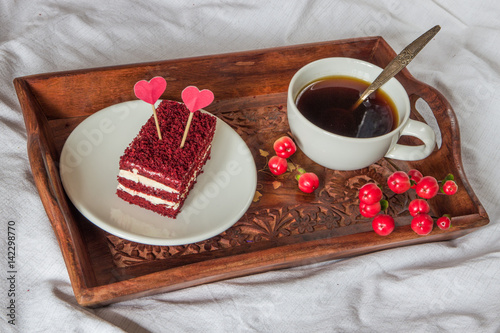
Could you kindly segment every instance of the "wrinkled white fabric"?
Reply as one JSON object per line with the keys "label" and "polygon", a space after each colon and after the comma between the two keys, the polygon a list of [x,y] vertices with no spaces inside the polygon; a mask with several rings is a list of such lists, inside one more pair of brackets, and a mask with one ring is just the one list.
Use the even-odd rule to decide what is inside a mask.
{"label": "wrinkled white fabric", "polygon": [[[18,0],[0,2],[0,225],[0,332],[286,332],[498,332],[500,328],[500,183],[497,178],[500,161],[499,138],[500,119],[498,89],[500,85],[499,45],[500,41],[500,1],[471,1],[425,0],[416,2],[352,0],[280,1],[195,0],[191,1],[95,1]],[[455,240],[388,250],[338,261],[332,261],[227,280],[173,292],[131,300],[96,309],[82,308],[76,303],[58,244],[35,187],[26,151],[26,132],[20,106],[11,81],[16,77],[38,73],[163,60],[348,38],[381,35],[398,52],[412,40],[437,23],[443,28],[408,67],[412,75],[442,92],[455,110],[460,124],[463,165],[471,185],[490,216],[490,224],[468,235]],[[8,324],[7,221],[16,221],[16,326]]]}

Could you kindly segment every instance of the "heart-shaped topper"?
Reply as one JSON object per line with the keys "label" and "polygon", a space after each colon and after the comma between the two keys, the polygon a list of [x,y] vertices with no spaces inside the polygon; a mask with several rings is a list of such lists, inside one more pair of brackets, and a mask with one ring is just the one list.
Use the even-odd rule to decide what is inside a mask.
{"label": "heart-shaped topper", "polygon": [[192,113],[209,105],[213,102],[214,98],[213,92],[207,89],[202,90],[200,91],[197,87],[193,86],[188,86],[182,91],[181,95],[182,99],[186,106],[190,111]]}
{"label": "heart-shaped topper", "polygon": [[161,97],[166,88],[167,84],[166,80],[162,77],[157,76],[157,77],[152,78],[149,82],[145,80],[138,81],[134,86],[134,92],[136,97],[150,104],[155,104],[157,100]]}
{"label": "heart-shaped topper", "polygon": [[153,111],[154,118],[158,134],[159,140],[163,140],[162,139],[159,122],[157,117],[156,110],[154,105],[161,96],[165,90],[167,85],[166,80],[162,77],[157,76],[151,79],[149,82],[145,80],[138,81],[134,86],[134,92],[136,97],[142,100],[147,103],[151,104]]}
{"label": "heart-shaped topper", "polygon": [[181,96],[184,103],[190,112],[181,143],[179,148],[183,148],[187,137],[194,112],[207,106],[212,103],[214,99],[214,95],[212,91],[205,89],[200,91],[197,87],[193,86],[188,86],[182,91]]}

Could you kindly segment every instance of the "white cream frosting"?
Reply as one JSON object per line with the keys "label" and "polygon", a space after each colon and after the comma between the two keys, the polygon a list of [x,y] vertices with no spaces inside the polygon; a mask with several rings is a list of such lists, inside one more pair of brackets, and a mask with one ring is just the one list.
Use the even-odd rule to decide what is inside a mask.
{"label": "white cream frosting", "polygon": [[150,195],[140,192],[136,191],[122,185],[123,184],[118,184],[118,189],[123,191],[133,196],[137,196],[142,198],[155,205],[164,205],[170,208],[175,209],[179,207],[179,203],[176,203]]}
{"label": "white cream frosting", "polygon": [[123,177],[124,178],[146,186],[151,187],[165,191],[169,193],[179,193],[179,191],[144,176],[138,174],[138,170],[134,168],[131,172],[127,170],[120,170],[119,173],[119,177]]}

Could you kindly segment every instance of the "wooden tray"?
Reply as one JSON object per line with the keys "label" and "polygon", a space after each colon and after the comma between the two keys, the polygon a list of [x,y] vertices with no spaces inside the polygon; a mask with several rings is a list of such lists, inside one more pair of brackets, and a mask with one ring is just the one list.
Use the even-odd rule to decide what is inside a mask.
{"label": "wooden tray", "polygon": [[[442,135],[442,146],[427,159],[416,162],[406,162],[384,159],[366,169],[348,172],[328,170],[312,162],[299,151],[292,158],[293,166],[302,166],[320,176],[320,189],[313,194],[298,192],[292,172],[276,177],[265,171],[266,152],[272,152],[272,141],[289,131],[286,116],[286,92],[290,79],[299,68],[313,60],[334,56],[355,57],[384,67],[396,54],[380,36],[253,51],[150,63],[34,75],[14,79],[14,83],[23,112],[28,135],[28,152],[33,175],[42,201],[59,243],[78,303],[85,306],[96,306],[255,273],[355,255],[402,246],[456,238],[488,223],[488,216],[469,185],[461,163],[459,131],[456,116],[446,99],[436,90],[414,79],[406,69],[397,76],[408,92],[412,106],[412,118],[422,120],[421,116],[415,109],[415,104],[421,97],[434,113]],[[217,99],[208,109],[226,122],[241,135],[251,149],[258,169],[258,182],[255,200],[245,215],[229,230],[209,240],[184,246],[162,247],[133,243],[106,233],[84,218],[73,206],[64,193],[58,171],[59,154],[68,135],[80,122],[93,113],[113,104],[135,99],[132,88],[135,82],[158,75],[166,77],[169,87],[162,98],[180,100],[180,91],[189,84],[211,89]],[[436,217],[446,212],[453,216],[451,230],[445,231],[435,228],[429,236],[421,237],[410,229],[410,218],[404,210],[412,195],[390,196],[391,212],[396,218],[397,229],[387,237],[378,236],[371,229],[371,220],[362,218],[358,213],[357,189],[370,179],[384,185],[387,175],[397,169],[406,170],[416,168],[441,180],[449,171],[455,175],[460,191],[453,197],[439,196],[431,200],[432,212]]]}

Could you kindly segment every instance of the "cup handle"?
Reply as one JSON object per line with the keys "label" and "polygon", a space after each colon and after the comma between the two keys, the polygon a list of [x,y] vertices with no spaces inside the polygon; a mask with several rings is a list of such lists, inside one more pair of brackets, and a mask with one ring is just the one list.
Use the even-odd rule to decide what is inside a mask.
{"label": "cup handle", "polygon": [[422,122],[408,119],[408,122],[401,132],[400,136],[406,135],[415,137],[421,140],[425,144],[417,146],[412,146],[397,144],[384,156],[386,157],[401,160],[412,161],[424,159],[432,153],[436,144],[436,137],[432,128],[428,125]]}

